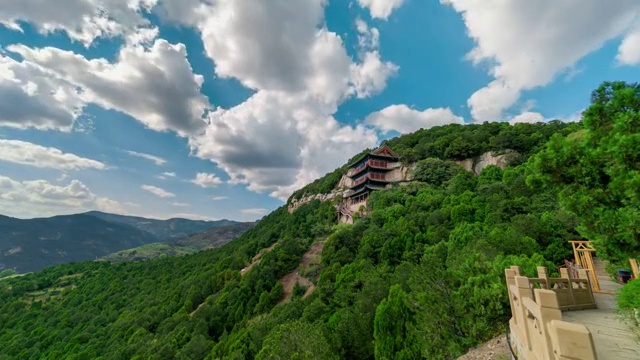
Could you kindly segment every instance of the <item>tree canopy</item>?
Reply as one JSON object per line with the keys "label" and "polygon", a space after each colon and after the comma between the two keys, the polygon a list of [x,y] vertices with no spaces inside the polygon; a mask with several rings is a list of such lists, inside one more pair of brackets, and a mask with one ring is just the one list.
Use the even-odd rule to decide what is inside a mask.
{"label": "tree canopy", "polygon": [[620,259],[640,256],[640,175],[640,85],[621,82],[606,82],[592,93],[590,106],[583,114],[582,122],[584,129],[566,136],[555,135],[548,144],[545,150],[534,157],[532,171],[529,181],[532,185],[540,184],[558,187],[561,204],[564,208],[577,215],[581,222],[579,232],[583,237],[592,240],[599,253],[613,259]]}

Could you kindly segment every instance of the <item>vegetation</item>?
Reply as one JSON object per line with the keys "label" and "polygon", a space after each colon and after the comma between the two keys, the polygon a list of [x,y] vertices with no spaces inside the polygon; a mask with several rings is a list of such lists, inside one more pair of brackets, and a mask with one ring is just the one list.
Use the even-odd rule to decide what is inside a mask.
{"label": "vegetation", "polygon": [[[550,151],[576,137],[588,137],[589,126],[554,123],[546,125],[521,125],[488,124],[464,127],[454,125],[421,131],[394,140],[404,155],[413,154],[420,163],[415,174],[421,181],[371,194],[368,203],[368,216],[357,219],[353,225],[335,224],[335,210],[330,202],[311,201],[290,214],[285,206],[277,209],[240,237],[222,247],[182,257],[129,263],[90,262],[57,266],[35,273],[0,281],[0,359],[91,359],[95,358],[114,359],[449,359],[504,331],[511,313],[504,283],[504,268],[518,264],[526,275],[533,276],[537,266],[553,267],[572,254],[566,240],[580,238],[578,231],[589,231],[580,214],[564,210],[560,204],[569,204],[564,187],[540,163]],[[501,144],[528,156],[545,149],[529,161],[502,169],[491,165],[477,176],[455,166],[443,157],[465,156]],[[285,293],[280,278],[297,268],[304,253],[318,241],[324,241],[320,270],[310,276],[316,289],[306,298],[298,284],[290,301],[279,303]],[[620,303],[637,307],[637,279],[624,288]],[[431,150],[432,143],[447,144],[458,138],[474,140],[476,147],[457,146],[452,150],[433,146],[442,156]],[[275,244],[245,275],[239,274],[258,252]],[[455,137],[442,143],[435,134]],[[556,133],[546,149],[542,142]],[[606,146],[619,137],[595,146]],[[616,124],[626,118],[614,116]]]}
{"label": "vegetation", "polygon": [[[428,129],[424,129],[388,140],[387,145],[400,156],[402,163],[410,164],[427,159],[454,160],[462,160],[474,157],[490,151],[501,153],[510,152],[509,159],[511,164],[515,165],[525,162],[530,155],[541,150],[549,138],[555,133],[564,136],[578,129],[580,124],[568,124],[557,120],[552,122],[535,124],[521,123],[513,125],[498,122],[479,124],[438,126]],[[348,165],[373,149],[367,149],[352,158],[343,166],[293,193],[289,200],[300,199],[306,195],[323,193],[327,193],[334,189],[348,169]]]}
{"label": "vegetation", "polygon": [[584,113],[583,121],[584,130],[565,138],[554,135],[545,151],[536,156],[534,174],[530,182],[559,187],[561,204],[582,219],[580,230],[581,235],[592,240],[599,253],[613,260],[620,260],[632,257],[640,258],[640,190],[640,85],[620,82],[604,83],[592,95],[592,104]]}
{"label": "vegetation", "polygon": [[207,231],[195,234],[176,240],[166,243],[161,242],[149,244],[134,248],[123,250],[103,257],[104,260],[115,262],[124,261],[132,261],[158,259],[162,257],[171,256],[181,256],[208,249],[219,247],[238,237],[256,224],[254,223],[237,223],[237,224],[215,227]]}

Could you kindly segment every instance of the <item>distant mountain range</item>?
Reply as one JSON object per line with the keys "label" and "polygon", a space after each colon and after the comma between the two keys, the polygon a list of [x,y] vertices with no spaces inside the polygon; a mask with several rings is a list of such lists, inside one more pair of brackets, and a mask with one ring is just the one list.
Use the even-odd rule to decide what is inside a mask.
{"label": "distant mountain range", "polygon": [[93,216],[109,222],[125,224],[150,233],[156,237],[159,241],[166,241],[183,237],[189,235],[206,231],[212,228],[237,224],[241,224],[239,222],[223,219],[224,220],[212,221],[192,220],[181,218],[173,218],[165,220],[150,219],[140,217],[119,215],[95,211],[91,211],[84,214]]}
{"label": "distant mountain range", "polygon": [[[0,272],[4,269],[12,269],[19,273],[38,271],[50,266],[70,262],[93,260],[115,252],[154,243],[170,241],[214,228],[243,224],[238,222],[228,220],[212,221],[201,221],[181,219],[156,220],[97,212],[90,212],[80,214],[31,219],[18,219],[0,215]],[[238,231],[231,230],[232,235]]]}
{"label": "distant mountain range", "polygon": [[156,259],[165,256],[178,256],[185,255],[208,249],[220,247],[240,236],[255,225],[257,223],[238,223],[236,224],[212,228],[204,232],[191,235],[180,239],[165,243],[161,242],[149,244],[134,248],[124,250],[105,256],[103,259],[114,262],[146,260]]}

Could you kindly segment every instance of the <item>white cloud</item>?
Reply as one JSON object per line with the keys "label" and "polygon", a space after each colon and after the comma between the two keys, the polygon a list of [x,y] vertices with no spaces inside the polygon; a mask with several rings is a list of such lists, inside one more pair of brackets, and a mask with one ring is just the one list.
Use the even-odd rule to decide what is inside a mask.
{"label": "white cloud", "polygon": [[[124,44],[115,60],[93,59],[51,47],[34,49],[19,44],[8,48],[22,57],[20,64],[38,69],[56,81],[68,84],[71,90],[80,89],[76,95],[80,110],[89,103],[130,115],[150,128],[159,131],[171,130],[187,138],[194,154],[214,162],[229,175],[232,183],[246,184],[251,191],[265,192],[282,199],[296,189],[342,164],[352,154],[377,143],[376,133],[361,126],[352,127],[340,124],[333,116],[341,103],[352,96],[365,97],[380,93],[387,84],[387,79],[397,73],[397,65],[381,60],[378,50],[379,36],[378,29],[360,28],[363,45],[356,61],[349,56],[340,36],[328,30],[324,21],[325,0],[272,0],[257,2],[250,0],[219,0],[211,2],[164,0],[154,10],[161,18],[195,28],[201,35],[207,56],[213,60],[217,77],[236,79],[246,86],[255,90],[255,94],[235,108],[212,110],[207,98],[199,92],[204,78],[193,73],[183,44],[172,45],[160,38],[151,43],[158,33],[146,23],[131,25],[112,34],[124,38]],[[73,124],[74,117],[57,123]]]}
{"label": "white cloud", "polygon": [[59,0],[53,1],[31,0],[21,0],[17,1],[3,1],[0,11],[0,23],[12,29],[21,29],[20,21],[28,22],[44,34],[60,31],[64,31],[71,39],[81,42],[88,46],[98,37],[114,37],[133,32],[137,27],[146,25],[150,22],[141,15],[141,11],[147,11],[155,5],[156,0]]}
{"label": "white cloud", "polygon": [[398,105],[392,105],[372,114],[368,115],[364,122],[375,127],[386,133],[390,131],[396,131],[400,133],[410,133],[422,128],[427,129],[436,126],[454,123],[463,124],[463,118],[455,115],[450,108],[429,108],[422,111],[412,109],[403,104]]}
{"label": "white cloud", "polygon": [[404,0],[358,0],[358,2],[363,8],[368,8],[371,14],[372,18],[387,19],[395,9],[399,8],[403,4]]}
{"label": "white cloud", "polygon": [[142,189],[158,197],[163,198],[172,198],[176,196],[176,195],[161,188],[155,186],[149,185],[142,185],[141,188]]}
{"label": "white cloud", "polygon": [[211,197],[211,200],[216,201],[220,201],[228,199],[230,197],[224,196],[215,196]]}
{"label": "white cloud", "polygon": [[387,79],[397,71],[397,66],[381,60],[377,51],[378,41],[377,30],[360,27],[362,37],[369,48],[361,50],[362,63],[354,62],[348,55],[341,38],[327,29],[324,23],[324,0],[274,0],[259,2],[244,0],[221,0],[208,7],[201,7],[189,15],[183,14],[190,24],[200,29],[207,54],[215,63],[217,76],[235,78],[257,92],[242,104],[230,109],[217,109],[209,114],[209,123],[203,135],[190,137],[193,152],[199,157],[212,160],[230,176],[230,183],[246,184],[251,191],[266,192],[283,200],[295,189],[340,166],[353,153],[378,143],[375,132],[359,127],[343,126],[333,118],[339,104],[351,96],[366,97],[380,92],[386,85]]}
{"label": "white cloud", "polygon": [[322,87],[314,90],[320,96],[328,92],[335,96],[336,89],[343,88],[348,79],[348,68],[350,60],[339,37],[324,28],[317,29],[323,22],[325,0],[273,0],[256,2],[251,0],[222,0],[216,2],[209,8],[205,20],[197,24],[201,32],[207,55],[215,61],[217,75],[224,77],[234,77],[250,88],[267,90],[294,91],[313,90],[313,85]]}
{"label": "white cloud", "polygon": [[260,192],[268,192],[273,196],[285,198],[295,189],[338,167],[354,153],[375,144],[377,140],[375,133],[360,127],[341,126],[328,112],[326,108],[314,101],[312,97],[296,96],[279,92],[260,91],[243,103],[229,110],[218,109],[210,114],[210,124],[203,135],[190,140],[196,156],[212,160],[230,176],[230,183],[247,184],[250,190]]}
{"label": "white cloud", "polygon": [[172,177],[176,177],[176,173],[174,172],[165,172],[164,171],[163,176]]}
{"label": "white cloud", "polygon": [[0,213],[5,215],[23,218],[49,216],[74,213],[98,209],[103,211],[120,213],[124,212],[121,204],[114,200],[94,194],[88,187],[78,180],[72,180],[65,186],[54,185],[46,180],[37,180],[19,181],[0,175]]}
{"label": "white cloud", "polygon": [[[476,46],[467,56],[475,63],[487,62],[490,66],[489,72],[495,79],[486,87],[473,94],[468,101],[474,119],[481,122],[500,120],[503,112],[517,101],[522,91],[546,85],[564,71],[571,70],[578,60],[601,47],[606,41],[628,33],[632,25],[640,18],[640,3],[636,0],[605,1],[601,0],[541,0],[537,1],[519,0],[508,1],[496,0],[477,1],[469,0],[439,0],[444,4],[448,4],[462,15],[470,37],[476,42]],[[631,38],[623,48],[634,48],[635,41]]]}
{"label": "white cloud", "polygon": [[191,205],[187,203],[173,202],[171,204],[172,206],[181,207],[187,207]]}
{"label": "white cloud", "polygon": [[376,28],[370,28],[366,22],[359,18],[355,20],[356,30],[358,34],[358,47],[365,50],[370,49],[379,49],[380,37],[379,30]]}
{"label": "white cloud", "polygon": [[205,126],[203,116],[210,105],[207,99],[200,91],[203,80],[202,76],[193,74],[191,67],[186,58],[186,47],[182,44],[171,44],[160,38],[150,47],[130,45],[121,48],[116,62],[111,63],[104,59],[87,59],[81,55],[51,47],[35,49],[22,45],[10,45],[7,50],[20,54],[29,64],[37,64],[58,79],[72,84],[82,89],[80,96],[85,103],[93,103],[107,109],[119,111],[131,116],[150,128],[157,131],[173,130],[184,136],[197,133]]}
{"label": "white cloud", "polygon": [[623,39],[622,43],[619,48],[617,58],[620,63],[626,65],[640,65],[640,26],[634,31],[630,33]]}
{"label": "white cloud", "polygon": [[387,79],[396,74],[399,68],[394,64],[390,62],[382,62],[378,51],[372,51],[364,54],[363,62],[359,64],[352,64],[351,69],[351,75],[353,83],[353,88],[358,98],[365,98],[379,93],[387,86]]}
{"label": "white cloud", "polygon": [[545,120],[544,116],[542,114],[535,112],[526,111],[516,116],[508,122],[511,124],[522,123],[531,123],[544,122]]}
{"label": "white cloud", "polygon": [[260,216],[265,215],[269,212],[267,209],[259,208],[252,208],[248,209],[244,209],[240,212],[246,215],[255,215]]}
{"label": "white cloud", "polygon": [[98,161],[82,157],[69,153],[65,153],[56,148],[50,147],[46,147],[25,141],[0,139],[0,160],[20,164],[44,168],[50,168],[68,171],[86,169],[97,169],[101,170],[106,168],[105,164]]}
{"label": "white cloud", "polygon": [[156,165],[161,166],[165,164],[166,160],[160,157],[153,155],[145,153],[137,152],[135,151],[125,150],[126,153],[133,156],[138,157],[154,162]]}
{"label": "white cloud", "polygon": [[204,188],[207,188],[216,187],[222,183],[222,180],[217,176],[213,174],[203,173],[198,173],[195,178],[190,181],[192,183]]}
{"label": "white cloud", "polygon": [[74,85],[62,79],[56,78],[49,72],[31,63],[17,61],[0,53],[0,126],[5,126],[24,129],[30,127],[42,130],[49,129],[56,129],[66,131],[70,131],[74,122],[82,112],[85,105]]}

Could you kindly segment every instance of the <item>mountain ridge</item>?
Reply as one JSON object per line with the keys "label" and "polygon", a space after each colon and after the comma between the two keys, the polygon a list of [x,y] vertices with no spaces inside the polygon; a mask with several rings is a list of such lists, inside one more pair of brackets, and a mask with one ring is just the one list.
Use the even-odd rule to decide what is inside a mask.
{"label": "mountain ridge", "polygon": [[[192,220],[180,218],[161,220],[91,211],[84,213],[27,219],[20,219],[0,214],[0,270],[10,269],[20,273],[38,271],[50,266],[70,262],[94,260],[122,250],[180,239],[215,228],[245,224],[229,220],[210,221]],[[187,253],[201,250],[198,246],[192,246]]]}

